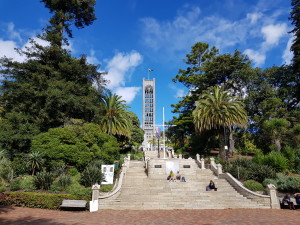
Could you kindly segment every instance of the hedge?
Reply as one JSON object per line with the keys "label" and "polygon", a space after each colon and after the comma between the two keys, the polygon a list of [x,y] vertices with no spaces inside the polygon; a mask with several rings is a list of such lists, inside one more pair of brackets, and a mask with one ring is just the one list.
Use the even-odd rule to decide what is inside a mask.
{"label": "hedge", "polygon": [[55,194],[41,193],[19,192],[8,192],[6,193],[0,193],[0,205],[12,205],[33,208],[54,209],[59,209],[59,208],[61,204],[64,199],[77,200],[87,200],[87,201],[91,200],[81,196],[68,194]]}

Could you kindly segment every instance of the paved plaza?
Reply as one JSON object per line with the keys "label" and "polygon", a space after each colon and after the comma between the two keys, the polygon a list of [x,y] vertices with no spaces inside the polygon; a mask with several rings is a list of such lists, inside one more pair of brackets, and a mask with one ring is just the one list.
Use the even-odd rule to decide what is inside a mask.
{"label": "paved plaza", "polygon": [[95,225],[93,224],[105,225],[177,225],[175,224],[185,225],[204,224],[202,225],[217,224],[223,225],[246,224],[283,224],[287,225],[292,224],[299,224],[300,214],[300,210],[282,210],[260,209],[236,209],[214,210],[104,210],[92,213],[86,211],[84,212],[59,211],[51,210],[14,207],[0,207],[0,224],[10,225],[14,224],[23,225],[75,225]]}

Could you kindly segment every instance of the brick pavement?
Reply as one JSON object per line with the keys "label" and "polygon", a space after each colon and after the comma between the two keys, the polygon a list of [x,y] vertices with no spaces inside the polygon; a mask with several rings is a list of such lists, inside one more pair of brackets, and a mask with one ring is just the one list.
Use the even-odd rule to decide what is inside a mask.
{"label": "brick pavement", "polygon": [[218,225],[251,224],[283,224],[287,225],[292,224],[299,224],[300,214],[300,210],[282,210],[260,209],[241,209],[211,210],[104,210],[92,213],[86,211],[84,212],[59,211],[27,208],[15,207],[8,206],[10,207],[0,207],[0,224],[11,225],[66,225],[83,225],[81,224],[92,225],[96,224],[103,225],[186,225],[191,225],[198,224],[207,225],[214,224]]}

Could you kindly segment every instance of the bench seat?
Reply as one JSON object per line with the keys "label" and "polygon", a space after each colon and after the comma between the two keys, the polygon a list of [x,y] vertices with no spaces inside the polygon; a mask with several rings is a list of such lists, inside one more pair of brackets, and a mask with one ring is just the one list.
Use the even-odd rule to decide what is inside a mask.
{"label": "bench seat", "polygon": [[84,209],[86,208],[87,201],[85,200],[63,200],[62,203],[62,205],[60,205],[60,208],[69,208]]}

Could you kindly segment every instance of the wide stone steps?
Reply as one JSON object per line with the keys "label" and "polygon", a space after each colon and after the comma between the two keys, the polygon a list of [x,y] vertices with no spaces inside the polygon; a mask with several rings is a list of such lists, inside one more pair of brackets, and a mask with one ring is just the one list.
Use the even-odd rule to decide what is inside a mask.
{"label": "wide stone steps", "polygon": [[[165,176],[157,179],[149,179],[145,173],[144,162],[135,161],[131,161],[125,177],[124,178],[122,188],[120,193],[110,199],[100,199],[99,205],[100,209],[213,209],[236,208],[266,208],[256,202],[246,198],[241,195],[224,179],[219,179],[213,174],[211,170],[200,170],[196,164],[191,166],[195,166],[196,170],[194,174],[190,174],[184,175],[188,182],[168,182]],[[210,180],[214,180],[218,191],[206,191],[205,189]]]}

